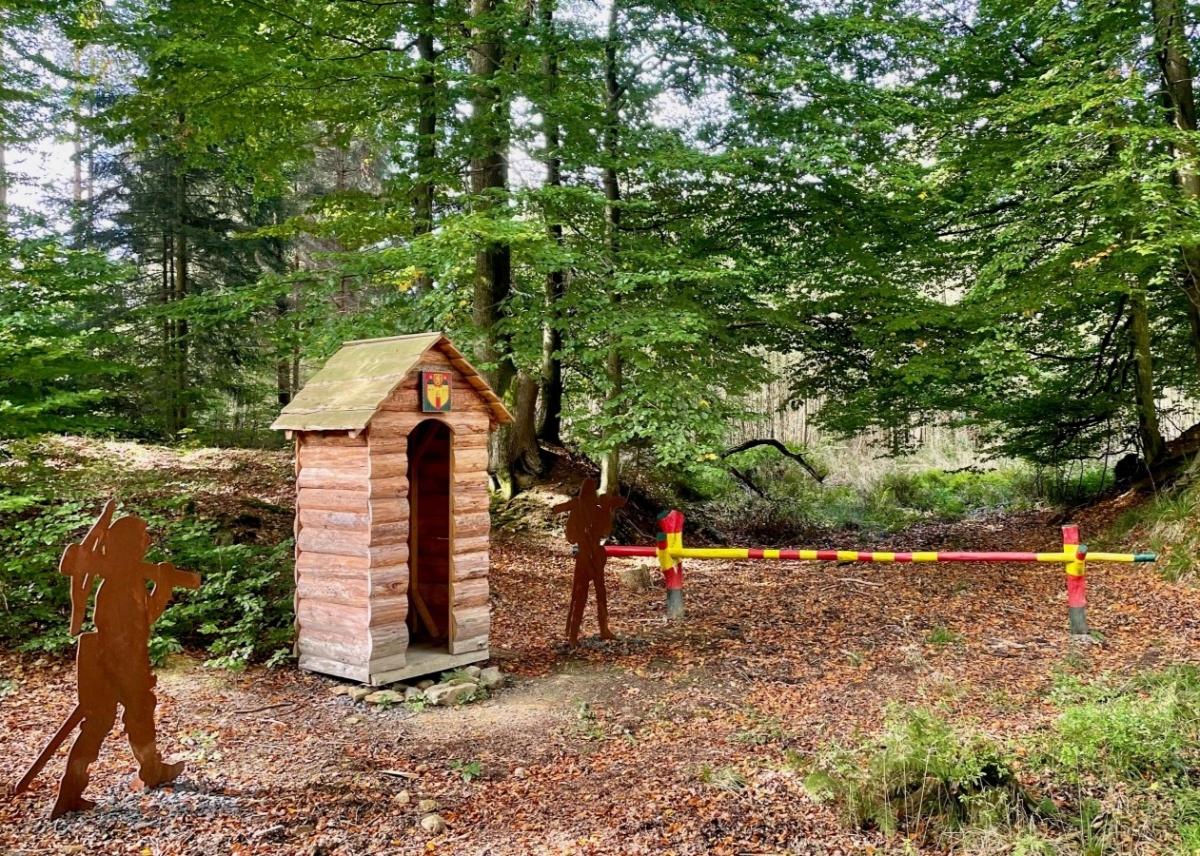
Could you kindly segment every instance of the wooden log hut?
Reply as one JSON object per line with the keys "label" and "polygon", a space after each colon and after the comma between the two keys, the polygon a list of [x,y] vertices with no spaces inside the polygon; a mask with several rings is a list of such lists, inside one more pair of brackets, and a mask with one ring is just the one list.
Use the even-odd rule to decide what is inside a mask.
{"label": "wooden log hut", "polygon": [[379,685],[461,666],[488,658],[489,592],[488,436],[497,425],[513,419],[482,377],[442,333],[431,333],[347,342],[301,390],[272,425],[294,439],[297,486],[295,600],[299,664],[304,669]]}

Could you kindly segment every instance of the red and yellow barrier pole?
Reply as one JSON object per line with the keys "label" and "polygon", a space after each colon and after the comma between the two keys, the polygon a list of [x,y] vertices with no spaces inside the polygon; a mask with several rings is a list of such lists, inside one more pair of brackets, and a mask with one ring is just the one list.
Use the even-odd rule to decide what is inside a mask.
{"label": "red and yellow barrier pole", "polygon": [[625,557],[656,557],[666,583],[668,619],[683,618],[683,559],[698,559],[865,562],[893,563],[950,562],[1020,562],[1063,563],[1066,573],[1070,631],[1072,635],[1086,635],[1086,566],[1088,561],[1139,563],[1157,561],[1155,553],[1091,553],[1085,545],[1080,545],[1078,526],[1063,526],[1063,546],[1061,552],[996,551],[952,551],[902,552],[839,550],[804,550],[737,548],[684,548],[682,540],[684,516],[674,509],[658,516],[661,530],[656,548],[631,546],[605,546],[606,555]]}

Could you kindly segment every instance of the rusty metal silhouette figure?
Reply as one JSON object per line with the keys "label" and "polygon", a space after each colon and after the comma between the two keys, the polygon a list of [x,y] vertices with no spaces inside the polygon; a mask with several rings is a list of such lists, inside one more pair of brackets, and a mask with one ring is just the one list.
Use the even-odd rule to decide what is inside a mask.
{"label": "rusty metal silhouette figure", "polygon": [[[77,657],[78,704],[12,792],[16,794],[28,788],[40,770],[78,724],[80,731],[71,749],[51,818],[94,807],[94,803],[82,796],[89,780],[89,767],[98,757],[101,745],[115,723],[118,704],[123,708],[122,719],[131,748],[140,765],[138,777],[144,787],[155,787],[175,780],[183,770],[183,762],[165,764],[156,744],[154,678],[148,652],[150,628],[165,610],[175,586],[196,589],[201,582],[197,574],[176,569],[169,563],[151,564],[142,560],[149,545],[146,522],[134,515],[112,521],[114,503],[110,500],[81,543],[67,546],[58,570],[71,578],[71,635],[79,635]],[[94,630],[81,634],[90,591],[96,579],[100,580],[93,612]]]}
{"label": "rusty metal silhouette figure", "polygon": [[626,500],[617,496],[598,496],[596,480],[589,478],[584,481],[578,496],[553,508],[556,513],[568,513],[565,530],[568,541],[577,545],[575,569],[567,625],[568,640],[572,647],[576,646],[589,591],[589,582],[596,588],[597,613],[601,639],[610,640],[617,638],[609,631],[607,620],[607,599],[604,574],[607,558],[602,542],[612,534],[612,509],[625,506]]}

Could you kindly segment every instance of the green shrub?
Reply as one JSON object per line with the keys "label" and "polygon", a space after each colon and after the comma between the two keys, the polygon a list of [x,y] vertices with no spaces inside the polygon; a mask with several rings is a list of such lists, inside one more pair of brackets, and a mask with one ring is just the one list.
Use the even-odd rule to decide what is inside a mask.
{"label": "green shrub", "polygon": [[999,745],[977,732],[956,729],[929,710],[895,708],[887,715],[884,732],[851,749],[834,747],[821,758],[804,783],[814,797],[834,800],[839,805],[847,822],[859,828],[877,828],[886,834],[913,833],[934,837],[969,824],[992,825],[1007,823],[1024,810],[1025,798],[1015,783],[1009,757]]}
{"label": "green shrub", "polygon": [[[206,650],[218,665],[235,667],[286,650],[292,631],[293,599],[292,541],[272,545],[232,543],[217,520],[196,518],[179,509],[187,502],[177,500],[122,507],[117,513],[138,513],[148,521],[153,541],[147,561],[169,561],[180,568],[200,573],[202,581],[199,591],[176,590],[174,599],[155,627],[149,650],[155,660],[186,647]],[[0,553],[6,558],[0,565],[0,641],[13,643],[23,650],[63,651],[73,644],[69,631],[70,599],[69,582],[56,571],[65,545],[80,540],[96,517],[97,507],[77,500],[48,502],[39,494],[10,492],[0,497]]]}
{"label": "green shrub", "polygon": [[1074,783],[1091,779],[1154,780],[1162,784],[1185,781],[1191,771],[1200,769],[1200,750],[1196,749],[1200,732],[1200,676],[1194,667],[1184,667],[1141,678],[1119,688],[1107,688],[1103,682],[1083,693],[1091,698],[1065,706],[1041,754],[1042,763],[1055,769],[1058,778]]}

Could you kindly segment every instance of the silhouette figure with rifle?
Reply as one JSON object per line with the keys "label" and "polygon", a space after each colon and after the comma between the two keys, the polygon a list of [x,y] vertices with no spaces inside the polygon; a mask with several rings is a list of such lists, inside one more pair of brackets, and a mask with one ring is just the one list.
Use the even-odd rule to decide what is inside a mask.
{"label": "silhouette figure with rifle", "polygon": [[616,638],[609,629],[607,619],[607,597],[604,574],[607,560],[603,542],[612,534],[612,514],[614,509],[625,506],[626,500],[617,496],[598,496],[596,480],[587,477],[582,484],[579,495],[552,508],[555,513],[568,513],[565,529],[567,540],[577,545],[574,574],[567,624],[568,645],[576,646],[590,587],[594,585],[597,602],[597,615],[601,640],[612,640]]}
{"label": "silhouette figure with rifle", "polygon": [[[71,635],[79,635],[77,658],[78,704],[12,792],[23,792],[77,725],[81,728],[70,752],[51,818],[94,807],[94,803],[82,796],[89,780],[89,767],[98,757],[102,743],[115,724],[118,703],[123,709],[123,723],[133,752],[140,765],[138,777],[144,787],[155,787],[175,780],[183,770],[183,762],[165,764],[156,744],[154,679],[148,651],[150,629],[169,603],[174,586],[196,589],[201,582],[197,574],[176,569],[171,563],[148,563],[143,560],[149,544],[146,522],[133,515],[112,521],[114,503],[110,500],[81,543],[67,546],[58,570],[71,579]],[[91,588],[98,578],[101,582],[95,596],[92,631],[81,633]]]}

